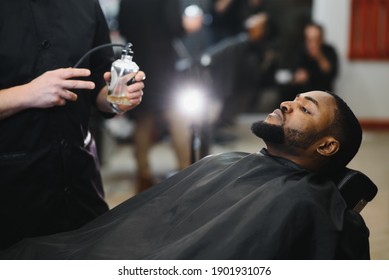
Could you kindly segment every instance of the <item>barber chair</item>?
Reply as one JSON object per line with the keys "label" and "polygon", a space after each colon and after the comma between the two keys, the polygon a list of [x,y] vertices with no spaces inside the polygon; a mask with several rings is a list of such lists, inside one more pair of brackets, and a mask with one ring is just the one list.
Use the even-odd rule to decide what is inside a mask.
{"label": "barber chair", "polygon": [[360,213],[365,206],[376,196],[378,189],[376,185],[372,182],[368,176],[359,171],[354,170],[349,168],[344,168],[344,169],[332,175],[332,179],[338,187],[348,207],[359,213]]}

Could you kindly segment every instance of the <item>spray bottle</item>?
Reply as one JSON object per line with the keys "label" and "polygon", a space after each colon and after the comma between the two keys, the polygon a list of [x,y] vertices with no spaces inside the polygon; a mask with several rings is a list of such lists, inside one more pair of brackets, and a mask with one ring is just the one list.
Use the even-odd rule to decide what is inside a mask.
{"label": "spray bottle", "polygon": [[132,60],[133,58],[132,44],[128,43],[122,52],[121,57],[112,63],[111,70],[111,77],[110,81],[108,85],[108,91],[107,100],[113,104],[117,104],[132,105],[128,99],[125,94],[127,85],[131,84],[134,80],[129,77],[131,73],[137,72],[139,69],[138,65]]}

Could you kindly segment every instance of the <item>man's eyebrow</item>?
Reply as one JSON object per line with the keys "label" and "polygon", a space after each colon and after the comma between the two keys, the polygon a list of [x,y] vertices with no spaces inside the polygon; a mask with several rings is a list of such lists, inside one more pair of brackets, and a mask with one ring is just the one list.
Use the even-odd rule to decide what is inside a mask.
{"label": "man's eyebrow", "polygon": [[[303,98],[307,100],[312,102],[313,103],[318,107],[319,107],[319,104],[317,100],[309,96],[303,96]],[[300,97],[301,94],[297,94],[296,97]]]}

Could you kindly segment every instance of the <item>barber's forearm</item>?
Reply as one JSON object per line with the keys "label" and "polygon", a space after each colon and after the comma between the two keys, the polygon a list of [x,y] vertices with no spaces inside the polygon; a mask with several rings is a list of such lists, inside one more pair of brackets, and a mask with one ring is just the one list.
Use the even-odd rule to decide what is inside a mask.
{"label": "barber's forearm", "polygon": [[96,101],[96,105],[99,110],[103,112],[109,113],[113,113],[112,107],[110,103],[107,101],[107,97],[108,91],[107,86],[104,86],[100,91],[97,97]]}
{"label": "barber's forearm", "polygon": [[24,84],[23,86],[18,86],[6,89],[0,90],[0,120],[5,119],[13,115],[30,107],[28,97],[27,88]]}

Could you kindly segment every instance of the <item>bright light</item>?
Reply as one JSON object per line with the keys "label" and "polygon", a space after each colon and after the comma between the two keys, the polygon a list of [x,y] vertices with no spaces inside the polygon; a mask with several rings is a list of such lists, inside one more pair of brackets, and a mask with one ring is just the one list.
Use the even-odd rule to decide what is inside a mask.
{"label": "bright light", "polygon": [[199,116],[203,113],[203,109],[205,105],[205,99],[204,92],[199,89],[200,88],[189,87],[188,89],[182,90],[180,94],[178,94],[177,98],[177,104],[181,110],[182,111],[191,116]]}

